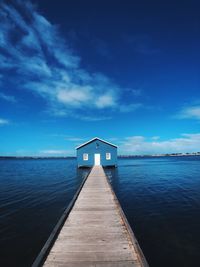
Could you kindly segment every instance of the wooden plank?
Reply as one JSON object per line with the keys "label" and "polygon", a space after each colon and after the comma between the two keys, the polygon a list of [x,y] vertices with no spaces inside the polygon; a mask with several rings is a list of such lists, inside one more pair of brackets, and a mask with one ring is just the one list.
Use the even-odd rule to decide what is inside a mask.
{"label": "wooden plank", "polygon": [[148,266],[141,252],[138,248],[138,244],[135,238],[129,228],[128,222],[124,218],[125,215],[121,212],[120,206],[103,170],[102,166],[95,166],[91,171],[81,190],[71,211],[55,241],[44,264],[45,267],[69,267],[124,267],[141,267]]}
{"label": "wooden plank", "polygon": [[48,263],[48,267],[139,267],[141,266],[136,263],[138,262],[130,261],[125,261],[121,262],[117,261],[111,262],[109,263],[105,262],[97,263],[99,262],[94,263],[88,262],[71,263],[73,262],[67,263],[65,263],[57,261],[53,261]]}
{"label": "wooden plank", "polygon": [[63,250],[65,251],[53,253],[52,250],[48,258],[51,261],[56,260],[54,261],[67,262],[83,262],[87,261],[92,263],[103,262],[121,261],[124,260],[124,261],[133,260],[131,251],[110,251],[98,252],[100,251],[95,252],[87,251],[78,251],[80,252],[67,251]]}

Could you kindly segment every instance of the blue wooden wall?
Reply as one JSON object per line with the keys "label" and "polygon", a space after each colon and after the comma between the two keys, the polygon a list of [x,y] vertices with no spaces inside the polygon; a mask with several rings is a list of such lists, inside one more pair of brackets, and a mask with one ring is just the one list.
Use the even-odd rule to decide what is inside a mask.
{"label": "blue wooden wall", "polygon": [[[77,162],[79,167],[84,166],[93,166],[94,164],[94,154],[98,153],[99,154],[101,155],[101,165],[104,166],[117,166],[117,147],[115,147],[106,143],[102,142],[103,141],[96,139],[98,140],[93,140],[93,141],[77,149]],[[88,159],[87,161],[83,160],[83,154],[86,153],[88,154]],[[106,153],[111,153],[111,158],[110,160],[106,160]]]}

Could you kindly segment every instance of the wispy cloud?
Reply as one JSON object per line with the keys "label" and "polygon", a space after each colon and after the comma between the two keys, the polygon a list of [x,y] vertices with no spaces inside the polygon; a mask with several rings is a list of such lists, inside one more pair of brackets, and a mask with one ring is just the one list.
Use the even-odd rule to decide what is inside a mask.
{"label": "wispy cloud", "polygon": [[40,154],[49,155],[65,155],[68,156],[66,155],[71,154],[71,151],[65,150],[44,150],[40,151]]}
{"label": "wispy cloud", "polygon": [[[0,32],[0,46],[1,50],[0,57],[1,64],[0,69],[5,77],[11,72],[17,74],[12,76],[11,81],[19,88],[33,91],[45,99],[48,104],[49,110],[53,114],[61,116],[71,116],[85,118],[93,118],[93,109],[98,110],[95,117],[106,118],[97,113],[109,108],[110,111],[123,111],[123,97],[120,95],[123,90],[113,81],[105,75],[95,72],[91,73],[81,67],[81,57],[77,55],[69,48],[68,44],[59,31],[58,27],[49,22],[45,17],[41,15],[33,5],[28,1],[16,0],[12,2],[2,1],[0,5],[0,21],[1,25]],[[126,112],[135,110],[132,105]],[[85,109],[89,115],[84,115]],[[133,91],[136,95],[139,91]]]}
{"label": "wispy cloud", "polygon": [[11,122],[9,120],[0,118],[0,126],[5,125],[7,125]]}
{"label": "wispy cloud", "polygon": [[0,92],[0,99],[2,99],[9,102],[13,102],[12,103],[16,102],[16,98],[13,96],[5,94]]}
{"label": "wispy cloud", "polygon": [[72,137],[68,136],[70,137],[65,137],[65,140],[71,142],[81,142],[85,139],[84,138],[76,137]]}
{"label": "wispy cloud", "polygon": [[154,154],[171,153],[175,153],[196,152],[200,151],[200,133],[196,133],[198,134],[183,134],[178,138],[170,139],[162,141],[154,137],[150,138],[151,139],[146,138],[143,136],[136,136],[128,137],[123,140],[120,142],[121,152],[127,154]]}
{"label": "wispy cloud", "polygon": [[123,103],[120,107],[120,111],[125,113],[130,112],[131,112],[135,111],[143,107],[143,104],[141,103],[132,103],[134,104],[129,104],[123,105]]}
{"label": "wispy cloud", "polygon": [[176,118],[183,119],[195,119],[200,120],[200,105],[191,105],[193,106],[184,107],[176,116]]}
{"label": "wispy cloud", "polygon": [[73,136],[61,133],[55,133],[57,134],[52,134],[48,135],[48,136],[57,138],[65,140],[71,142],[76,142],[83,141],[86,139],[78,136]]}
{"label": "wispy cloud", "polygon": [[92,122],[93,121],[94,122],[96,121],[109,120],[113,118],[110,116],[82,116],[82,120],[87,121],[91,121]]}

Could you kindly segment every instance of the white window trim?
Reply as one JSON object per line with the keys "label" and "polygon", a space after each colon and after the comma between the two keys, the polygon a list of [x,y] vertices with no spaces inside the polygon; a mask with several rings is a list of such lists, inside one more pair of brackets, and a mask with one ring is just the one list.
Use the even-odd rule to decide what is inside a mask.
{"label": "white window trim", "polygon": [[86,153],[83,154],[83,159],[84,161],[88,161],[88,154]]}
{"label": "white window trim", "polygon": [[106,154],[106,160],[111,160],[111,153],[109,152],[107,153]]}

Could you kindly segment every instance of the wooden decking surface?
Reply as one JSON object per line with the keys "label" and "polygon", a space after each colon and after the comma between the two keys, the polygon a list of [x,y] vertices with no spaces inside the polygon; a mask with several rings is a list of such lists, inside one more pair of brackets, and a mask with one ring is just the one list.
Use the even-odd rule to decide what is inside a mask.
{"label": "wooden decking surface", "polygon": [[45,267],[132,267],[136,267],[147,266],[143,260],[137,246],[137,242],[127,229],[127,225],[121,213],[121,209],[112,190],[102,167],[100,166],[95,166],[88,177],[78,197],[73,208],[63,226],[44,264]]}

